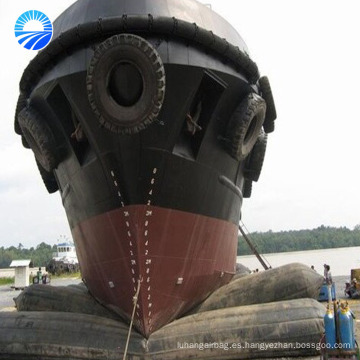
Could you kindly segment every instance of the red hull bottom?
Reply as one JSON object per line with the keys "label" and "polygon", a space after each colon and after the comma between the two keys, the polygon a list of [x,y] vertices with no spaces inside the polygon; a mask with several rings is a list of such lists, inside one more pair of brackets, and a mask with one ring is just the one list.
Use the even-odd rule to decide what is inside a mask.
{"label": "red hull bottom", "polygon": [[111,211],[84,221],[73,229],[73,234],[84,280],[91,293],[104,305],[114,310],[129,320],[133,311],[133,299],[140,279],[140,290],[134,318],[134,326],[146,337],[151,333],[183,314],[207,297],[214,290],[230,281],[235,271],[237,244],[237,228],[234,224],[221,220],[191,213],[145,205],[133,205]]}

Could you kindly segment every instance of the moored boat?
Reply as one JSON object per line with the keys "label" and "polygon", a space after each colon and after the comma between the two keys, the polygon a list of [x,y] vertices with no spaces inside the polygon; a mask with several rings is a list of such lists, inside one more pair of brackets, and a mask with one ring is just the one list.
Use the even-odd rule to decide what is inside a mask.
{"label": "moored boat", "polygon": [[46,270],[52,274],[59,274],[69,272],[75,272],[79,271],[79,265],[75,247],[72,243],[68,242],[65,242],[57,244],[57,252],[53,253],[53,257],[47,265]]}
{"label": "moored boat", "polygon": [[207,7],[195,1],[147,0],[141,2],[118,0],[103,2],[79,0],[63,13],[54,23],[54,34],[51,43],[33,59],[23,74],[15,120],[15,129],[22,137],[23,145],[33,150],[42,177],[49,192],[60,191],[75,244],[83,278],[91,294],[103,304],[130,321],[133,311],[133,298],[136,293],[137,302],[133,320],[137,329],[146,336],[193,308],[215,290],[230,281],[235,272],[238,226],[243,198],[251,196],[251,184],[259,178],[266,148],[267,133],[273,131],[276,114],[268,79],[260,76],[256,65],[248,56],[248,50],[242,39],[226,21]]}

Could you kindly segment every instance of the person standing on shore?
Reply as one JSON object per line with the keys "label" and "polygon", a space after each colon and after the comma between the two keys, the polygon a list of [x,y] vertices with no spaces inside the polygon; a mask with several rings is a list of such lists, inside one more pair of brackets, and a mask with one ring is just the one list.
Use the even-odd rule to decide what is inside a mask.
{"label": "person standing on shore", "polygon": [[324,281],[326,282],[328,290],[328,298],[329,304],[332,299],[333,299],[332,294],[332,283],[333,283],[332,279],[332,275],[330,270],[330,266],[326,264],[324,264]]}
{"label": "person standing on shore", "polygon": [[332,285],[332,275],[330,270],[330,266],[326,264],[324,264],[324,279],[327,285]]}

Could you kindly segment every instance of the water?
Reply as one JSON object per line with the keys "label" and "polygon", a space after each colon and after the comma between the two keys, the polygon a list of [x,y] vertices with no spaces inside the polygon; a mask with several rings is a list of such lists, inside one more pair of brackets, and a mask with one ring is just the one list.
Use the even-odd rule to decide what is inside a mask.
{"label": "water", "polygon": [[[344,248],[339,248],[314,250],[290,252],[266,254],[263,255],[273,268],[290,263],[299,262],[309,266],[314,265],[316,271],[323,275],[323,264],[329,264],[333,276],[350,276],[351,269],[360,268],[360,247],[348,247]],[[258,260],[254,255],[249,255],[245,256],[238,256],[236,261],[246,266],[251,270],[257,269],[262,270],[262,266]]]}

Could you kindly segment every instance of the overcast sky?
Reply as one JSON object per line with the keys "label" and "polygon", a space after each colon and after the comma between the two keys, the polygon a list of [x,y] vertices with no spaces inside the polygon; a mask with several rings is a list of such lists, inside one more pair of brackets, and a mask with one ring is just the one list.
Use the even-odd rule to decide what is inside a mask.
{"label": "overcast sky", "polygon": [[[260,181],[254,184],[252,197],[243,201],[243,220],[250,231],[309,229],[321,226],[345,226],[351,228],[360,223],[360,174],[358,157],[360,153],[359,131],[360,127],[360,117],[358,112],[360,75],[359,23],[360,4],[359,0],[203,0],[235,27],[248,45],[252,59],[258,64],[261,74],[269,77],[275,99],[278,115],[275,132],[269,136],[267,153]],[[20,137],[13,132],[13,119],[18,93],[18,84],[24,69],[36,52],[26,50],[17,44],[14,34],[14,25],[19,15],[28,10],[36,9],[45,13],[52,21],[74,1],[70,0],[51,1],[47,0],[0,0],[0,32],[2,47],[0,62],[0,100],[1,108],[0,131],[0,246],[17,246],[20,242],[26,247],[34,246],[43,241],[53,245],[61,235],[71,238],[70,232],[59,193],[48,194],[37,171],[32,152],[22,147]]]}

